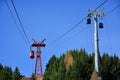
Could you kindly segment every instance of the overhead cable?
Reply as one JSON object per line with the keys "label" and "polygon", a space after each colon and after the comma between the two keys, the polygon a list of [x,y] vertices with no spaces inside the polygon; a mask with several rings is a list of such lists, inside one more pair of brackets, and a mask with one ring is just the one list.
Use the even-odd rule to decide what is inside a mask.
{"label": "overhead cable", "polygon": [[111,13],[120,7],[120,4],[118,5],[114,8],[104,15],[105,16],[109,15]]}
{"label": "overhead cable", "polygon": [[[108,15],[117,9],[120,8],[120,4],[118,5],[114,8],[104,15],[104,17]],[[75,37],[79,34],[87,29],[89,27],[85,27],[85,28],[81,30],[70,38],[68,39],[71,39]],[[107,30],[107,34],[109,39],[108,38],[110,46],[112,52],[112,48],[110,38]],[[97,8],[96,7],[96,9],[97,9]]]}
{"label": "overhead cable", "polygon": [[28,43],[30,44],[30,42],[26,33],[21,20],[18,13],[14,3],[13,0],[11,0],[12,4],[16,14],[21,27],[24,34]]}
{"label": "overhead cable", "polygon": [[[70,32],[75,28],[81,23],[85,20],[86,20],[87,16],[86,16],[82,19],[76,24],[64,33],[55,39],[56,40],[54,40],[50,42],[54,42],[62,38]],[[102,3],[96,8],[95,9],[93,12],[94,12],[98,9],[104,4],[108,1],[106,0]]]}
{"label": "overhead cable", "polygon": [[[110,47],[110,48],[113,53],[113,49],[111,43],[111,39],[107,28],[106,26],[107,36],[108,36],[108,40]],[[120,4],[118,5],[114,8],[109,11],[109,12],[104,15],[105,16],[109,15],[111,13],[117,9],[120,8]]]}
{"label": "overhead cable", "polygon": [[7,0],[4,0],[6,5],[7,5],[7,7],[12,17],[13,21],[14,21],[17,28],[17,29],[21,35],[24,41],[26,42],[26,41],[23,34],[22,33],[22,32],[19,27],[15,18],[7,2]]}
{"label": "overhead cable", "polygon": [[89,27],[88,26],[84,28],[75,34],[71,37],[69,38],[71,39],[75,37],[82,32],[88,29]]}
{"label": "overhead cable", "polygon": [[106,3],[108,0],[106,0],[97,7],[95,9],[93,12],[94,12]]}
{"label": "overhead cable", "polygon": [[70,32],[75,28],[82,22],[87,18],[87,16],[85,17],[72,27],[67,31],[60,36],[58,37],[53,41],[51,42],[54,42],[60,39]]}

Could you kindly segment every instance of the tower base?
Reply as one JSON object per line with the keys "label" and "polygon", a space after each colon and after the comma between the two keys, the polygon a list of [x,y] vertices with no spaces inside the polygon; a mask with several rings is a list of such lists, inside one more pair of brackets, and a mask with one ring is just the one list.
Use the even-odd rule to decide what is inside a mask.
{"label": "tower base", "polygon": [[102,80],[102,77],[95,71],[97,70],[94,70],[91,76],[90,80]]}

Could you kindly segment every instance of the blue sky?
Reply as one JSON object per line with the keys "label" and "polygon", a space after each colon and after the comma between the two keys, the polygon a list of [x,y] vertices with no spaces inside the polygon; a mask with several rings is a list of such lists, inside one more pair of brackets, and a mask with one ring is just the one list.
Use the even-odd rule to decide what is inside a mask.
{"label": "blue sky", "polygon": [[[86,50],[89,54],[93,52],[94,50],[93,34],[94,26],[93,20],[92,18],[92,23],[91,25],[87,25],[85,20],[69,33],[62,38],[54,42],[53,41],[76,24],[77,23],[86,16],[87,16],[88,10],[89,9],[93,10],[105,0],[14,0],[16,7],[27,35],[29,39],[31,44],[33,43],[32,38],[34,38],[38,41],[40,41],[44,38],[46,38],[45,42],[46,46],[45,48],[41,48],[42,54],[43,72],[45,71],[45,67],[48,61],[53,54],[54,54],[58,57],[64,53],[67,51],[65,50],[78,49],[85,48]],[[0,54],[0,63],[7,66],[11,66],[14,69],[17,65],[22,75],[30,76],[34,70],[35,59],[31,60],[29,57],[30,50],[30,46],[25,39],[25,35],[23,40],[21,34],[18,30],[5,3],[4,0],[0,0],[0,45],[1,43],[0,49],[1,53]],[[120,31],[120,21],[119,23],[120,17],[120,7],[109,14],[104,17],[103,16],[103,20],[99,20],[104,23],[104,29],[99,29],[99,33],[100,49],[101,55],[105,52],[109,53],[111,55],[115,54],[120,57],[120,42],[119,44],[120,39],[119,35]],[[119,5],[120,1],[118,0],[108,0],[100,9],[104,11],[105,14],[112,10],[114,8]],[[16,20],[19,27],[20,28],[21,28],[10,0],[7,0],[8,3]],[[87,26],[88,28],[81,32],[80,31],[86,28]],[[76,33],[80,32],[79,34]],[[36,50],[35,47],[34,50]]]}

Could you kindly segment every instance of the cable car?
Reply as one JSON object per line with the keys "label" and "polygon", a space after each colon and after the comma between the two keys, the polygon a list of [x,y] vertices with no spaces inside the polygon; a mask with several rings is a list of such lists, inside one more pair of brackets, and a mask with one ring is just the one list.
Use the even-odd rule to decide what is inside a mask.
{"label": "cable car", "polygon": [[99,23],[99,28],[103,28],[103,23]]}
{"label": "cable car", "polygon": [[33,59],[34,59],[34,51],[31,50],[30,53],[30,58]]}
{"label": "cable car", "polygon": [[91,19],[89,17],[87,20],[87,24],[91,24]]}

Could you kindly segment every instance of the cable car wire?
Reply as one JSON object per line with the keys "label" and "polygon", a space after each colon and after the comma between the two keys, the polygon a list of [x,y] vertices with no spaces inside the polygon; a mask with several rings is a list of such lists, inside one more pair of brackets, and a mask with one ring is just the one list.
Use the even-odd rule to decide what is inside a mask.
{"label": "cable car wire", "polygon": [[95,9],[93,12],[94,12],[106,3],[108,0],[106,0],[102,3],[96,8]]}
{"label": "cable car wire", "polygon": [[54,42],[60,39],[70,32],[75,28],[82,22],[87,18],[87,16],[85,17],[72,27],[67,31],[55,39],[56,40],[54,40],[50,42]]}
{"label": "cable car wire", "polygon": [[[50,42],[52,43],[62,38],[74,29],[81,23],[85,20],[86,20],[87,16],[86,16],[82,19],[76,24],[68,30],[58,37],[54,40]],[[107,2],[109,0],[106,0],[102,3],[96,8],[95,9],[93,12],[94,12]]]}
{"label": "cable car wire", "polygon": [[11,2],[15,11],[16,14],[21,27],[26,39],[29,44],[30,44],[30,42],[26,33],[21,20],[19,15],[18,14],[17,10],[13,1],[14,0],[11,0]]}
{"label": "cable car wire", "polygon": [[[108,40],[110,47],[110,48],[113,53],[113,49],[111,43],[111,39],[107,28],[106,26],[107,37],[108,35]],[[120,8],[120,4],[118,5],[114,8],[109,11],[109,12],[104,15],[104,17],[105,17],[117,9]]]}
{"label": "cable car wire", "polygon": [[105,16],[109,15],[111,13],[120,7],[120,4],[118,5],[114,8],[109,11],[109,12],[104,15]]}
{"label": "cable car wire", "polygon": [[[108,15],[120,7],[120,4],[118,5],[114,8],[104,15],[104,17]],[[76,37],[76,36],[87,29],[89,28],[87,27],[83,29],[71,37],[72,38]],[[98,8],[99,7],[95,8],[98,9]],[[111,42],[110,40],[109,43]],[[107,32],[108,34],[108,31]],[[112,47],[111,48],[112,50]]]}
{"label": "cable car wire", "polygon": [[[120,7],[120,4],[118,5],[114,8],[104,15],[104,17],[108,15]],[[79,34],[89,28],[87,27],[86,27],[71,37],[69,38],[71,39],[75,37]],[[111,41],[110,38],[109,38],[109,42],[111,50],[112,51]],[[107,33],[108,37],[109,37],[108,31],[107,29]],[[96,9],[97,9],[97,8],[96,7]]]}
{"label": "cable car wire", "polygon": [[7,2],[7,0],[4,0],[6,5],[7,5],[7,7],[12,17],[13,21],[14,21],[17,28],[17,29],[21,35],[21,36],[25,42],[26,42],[26,41],[23,34],[22,35],[22,31],[20,29],[14,16],[11,9],[10,8]]}
{"label": "cable car wire", "polygon": [[86,27],[84,28],[75,34],[71,37],[69,38],[71,39],[75,37],[82,32],[88,29],[90,27]]}

